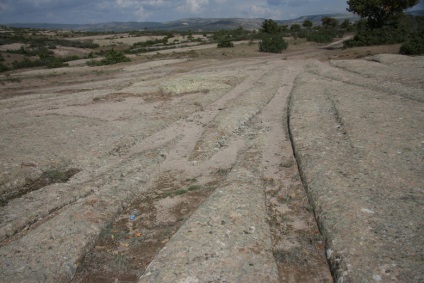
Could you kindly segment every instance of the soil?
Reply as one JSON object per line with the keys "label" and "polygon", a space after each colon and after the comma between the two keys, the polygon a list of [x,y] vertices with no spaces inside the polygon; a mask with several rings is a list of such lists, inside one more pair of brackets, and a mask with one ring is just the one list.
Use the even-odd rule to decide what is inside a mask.
{"label": "soil", "polygon": [[[0,242],[1,279],[5,282],[330,282],[370,282],[389,278],[394,281],[421,282],[419,250],[424,244],[419,236],[423,221],[408,214],[398,214],[394,208],[396,189],[408,183],[410,193],[400,196],[416,200],[404,201],[403,211],[418,210],[422,194],[422,158],[420,163],[418,149],[422,142],[416,133],[422,132],[422,58],[373,56],[380,53],[398,53],[399,45],[341,50],[337,44],[329,45],[308,44],[299,40],[282,54],[272,55],[257,52],[257,47],[244,43],[230,49],[219,49],[206,46],[133,56],[133,62],[110,66],[86,67],[83,62],[69,68],[24,70],[1,76],[0,113],[0,191],[5,200],[0,213]],[[361,145],[359,134],[349,135],[353,128],[360,133],[362,127],[371,138],[383,134],[386,153],[397,149],[406,154],[408,166],[390,174],[405,181],[388,190],[376,185],[376,195],[366,195],[376,206],[363,206],[351,200],[362,199],[362,191],[335,193],[343,182],[320,182],[337,166],[348,176],[358,160],[350,161],[353,154],[344,145],[363,146],[367,172],[385,172],[386,167],[374,160],[388,161],[374,154],[383,140],[369,138],[375,145]],[[359,234],[348,234],[370,224],[370,231],[384,230],[387,236],[372,239],[381,244],[374,248],[369,241],[362,249],[357,249]],[[379,132],[389,117],[405,118],[395,128],[396,137],[409,137],[402,143],[386,142],[391,137],[389,129]],[[360,91],[377,92],[378,100],[389,92],[391,101],[373,105],[364,93],[358,101],[351,94]],[[408,224],[398,244],[391,240],[400,220]],[[315,157],[323,151],[317,145],[332,141],[327,147],[335,150],[328,159]],[[388,245],[393,248],[390,264],[377,258]],[[314,113],[313,102],[321,106],[336,121]],[[66,173],[67,179],[44,178],[51,172]],[[377,176],[386,185],[396,182],[382,173]],[[353,215],[366,215],[370,222],[354,221]],[[355,113],[368,117],[371,125],[358,120]],[[364,183],[371,189],[376,179],[364,179]],[[402,260],[392,255],[403,247]],[[350,230],[335,222],[351,222]],[[377,205],[387,205],[387,210],[376,210]],[[387,116],[374,119],[381,112],[387,111]],[[44,179],[42,186],[28,187]],[[398,71],[411,66],[416,66],[408,72]],[[371,56],[366,60],[344,60],[364,57]],[[384,195],[382,204],[374,199]],[[326,133],[336,127],[337,133]]]}

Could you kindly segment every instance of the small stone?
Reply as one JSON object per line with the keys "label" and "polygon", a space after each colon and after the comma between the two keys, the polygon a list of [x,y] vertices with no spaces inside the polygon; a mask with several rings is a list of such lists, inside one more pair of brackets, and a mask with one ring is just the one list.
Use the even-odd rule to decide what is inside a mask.
{"label": "small stone", "polygon": [[365,213],[372,214],[374,213],[374,211],[370,209],[364,208],[362,208],[361,211]]}
{"label": "small stone", "polygon": [[133,209],[130,214],[136,216],[137,216],[141,215],[141,211],[137,209]]}
{"label": "small stone", "polygon": [[374,274],[373,277],[373,278],[375,281],[380,282],[382,278],[380,277],[382,276],[378,275]]}

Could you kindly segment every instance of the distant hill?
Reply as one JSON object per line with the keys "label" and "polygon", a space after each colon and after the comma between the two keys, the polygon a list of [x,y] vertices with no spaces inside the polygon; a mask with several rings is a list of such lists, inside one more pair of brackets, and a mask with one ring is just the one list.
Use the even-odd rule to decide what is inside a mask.
{"label": "distant hill", "polygon": [[[106,32],[121,32],[134,30],[177,31],[211,31],[235,29],[241,27],[248,30],[259,29],[265,19],[261,18],[250,19],[244,18],[190,18],[173,21],[161,23],[162,22],[113,22],[93,24],[60,24],[38,23],[17,23],[7,24],[7,26],[27,28],[46,29],[70,30],[79,31]],[[338,14],[328,14],[303,16],[295,19],[287,20],[278,20],[279,24],[289,25],[297,23],[302,23],[306,20],[310,20],[315,24],[320,24],[323,17],[332,17],[337,19],[341,22],[347,19],[352,21],[356,21],[360,18],[350,13],[340,13]],[[413,11],[409,11],[406,13],[416,16],[424,16],[424,10],[417,10]]]}
{"label": "distant hill", "polygon": [[424,16],[424,10],[414,10],[412,11],[407,11],[407,15],[408,14],[415,16]]}
{"label": "distant hill", "polygon": [[120,32],[134,30],[148,30],[163,31],[167,30],[174,31],[210,31],[235,29],[239,27],[250,30],[259,28],[264,20],[264,19],[225,18],[190,18],[188,19],[184,19],[162,23],[160,22],[113,22],[93,24],[83,24],[79,25],[75,24],[60,24],[38,23],[19,23],[7,24],[7,26],[26,28],[47,29],[69,30],[80,31],[107,32],[111,31],[116,32]]}
{"label": "distant hill", "polygon": [[296,24],[301,24],[306,20],[310,20],[315,25],[321,24],[321,19],[325,17],[328,17],[335,18],[340,22],[345,21],[343,20],[348,19],[353,22],[359,20],[359,17],[353,14],[349,13],[338,13],[336,14],[328,14],[312,15],[302,16],[298,18],[289,20],[283,20],[277,21],[281,24],[287,25]]}

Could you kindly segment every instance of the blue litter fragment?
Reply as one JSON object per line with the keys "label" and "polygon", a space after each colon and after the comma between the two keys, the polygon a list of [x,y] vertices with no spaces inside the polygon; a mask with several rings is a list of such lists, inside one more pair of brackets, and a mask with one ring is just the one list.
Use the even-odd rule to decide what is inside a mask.
{"label": "blue litter fragment", "polygon": [[130,220],[133,220],[137,217],[135,215],[130,215]]}

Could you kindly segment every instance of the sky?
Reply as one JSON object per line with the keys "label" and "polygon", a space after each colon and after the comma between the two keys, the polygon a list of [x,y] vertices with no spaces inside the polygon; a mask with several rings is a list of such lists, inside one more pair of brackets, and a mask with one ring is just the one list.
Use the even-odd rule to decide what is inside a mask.
{"label": "sky", "polygon": [[[278,20],[291,19],[306,15],[337,13],[346,13],[347,4],[345,0],[0,0],[0,23],[50,23],[83,24],[98,23],[116,21],[125,22],[132,21],[141,22],[145,21],[164,22],[188,18],[223,18],[230,17],[253,18],[264,18]],[[413,8],[417,9],[424,9],[424,0]]]}

